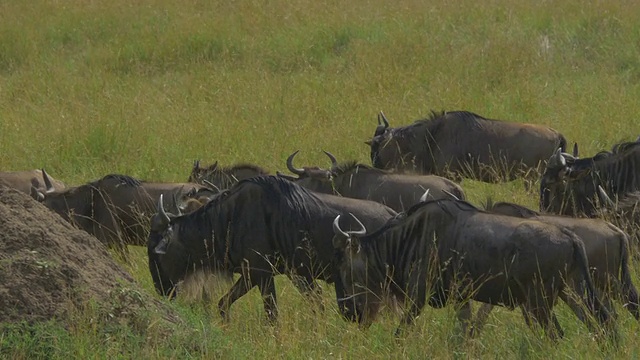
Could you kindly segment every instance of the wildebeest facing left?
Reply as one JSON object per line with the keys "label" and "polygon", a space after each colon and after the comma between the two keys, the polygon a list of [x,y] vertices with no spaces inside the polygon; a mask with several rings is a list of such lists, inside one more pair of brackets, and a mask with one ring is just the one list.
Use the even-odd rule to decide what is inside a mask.
{"label": "wildebeest facing left", "polygon": [[200,161],[195,159],[193,166],[188,182],[204,185],[217,188],[219,190],[224,190],[229,188],[241,180],[255,176],[268,175],[268,171],[256,165],[242,163],[227,167],[219,167],[217,161],[212,165],[205,167],[200,167]]}
{"label": "wildebeest facing left", "polygon": [[408,209],[413,205],[419,202],[421,196],[429,189],[429,199],[447,198],[452,194],[459,199],[465,199],[465,194],[461,187],[451,180],[435,175],[421,175],[395,174],[355,162],[350,162],[339,164],[336,159],[331,153],[325,152],[332,162],[331,170],[305,167],[300,170],[293,165],[293,158],[299,151],[295,151],[287,160],[287,168],[299,177],[293,180],[298,184],[313,191],[339,195],[347,197],[370,200],[382,203],[397,211],[403,211]]}
{"label": "wildebeest facing left", "polygon": [[379,125],[371,141],[367,142],[370,146],[372,163],[376,168],[391,169],[444,176],[467,177],[487,182],[496,182],[512,180],[535,171],[536,178],[541,164],[549,158],[558,147],[565,149],[566,143],[564,136],[555,130],[542,125],[518,123],[489,119],[467,111],[432,113],[430,118],[419,120],[410,125],[396,128],[389,128],[389,124],[383,114],[379,115]]}
{"label": "wildebeest facing left", "polygon": [[[615,314],[615,310],[611,301],[611,297],[621,300],[625,308],[638,320],[640,320],[638,291],[632,281],[629,268],[629,243],[628,236],[621,229],[606,221],[600,219],[574,218],[564,216],[540,214],[520,205],[506,202],[499,202],[495,203],[488,201],[484,208],[488,211],[494,213],[522,218],[532,219],[562,227],[574,232],[582,241],[585,246],[586,253],[594,284],[610,313]],[[479,331],[492,308],[491,304],[484,304],[479,312],[473,329]],[[560,296],[568,305],[575,307],[573,312],[580,313],[580,305],[561,292]]]}
{"label": "wildebeest facing left", "polygon": [[44,192],[48,188],[53,188],[59,191],[64,189],[66,184],[49,176],[46,178],[51,182],[49,187],[44,181],[43,174],[47,173],[43,170],[15,171],[0,172],[0,179],[5,185],[18,190],[27,194],[31,194],[31,188],[33,187]]}
{"label": "wildebeest facing left", "polygon": [[[608,323],[609,314],[596,295],[589,272],[584,246],[573,232],[537,221],[487,213],[465,202],[447,199],[419,203],[409,210],[406,217],[394,220],[372,234],[364,236],[355,233],[342,231],[336,221],[334,245],[337,251],[336,260],[347,298],[353,301],[357,319],[364,325],[371,324],[382,300],[391,293],[408,304],[397,333],[420,313],[427,300],[431,306],[439,308],[451,300],[459,306],[458,319],[462,321],[464,334],[471,315],[470,300],[513,308],[520,305],[529,325],[531,316],[545,329],[548,336],[554,338],[563,334],[552,310],[557,296],[569,286],[576,291],[581,300],[601,324]],[[584,298],[585,285],[588,296]]]}
{"label": "wildebeest facing left", "polygon": [[144,182],[126,175],[112,174],[86,184],[57,191],[52,188],[43,193],[32,188],[32,196],[68,221],[75,224],[80,228],[93,235],[109,247],[126,250],[126,245],[144,245],[147,239],[148,223],[150,217],[155,212],[157,199],[161,193],[171,199],[179,199],[190,194],[202,196],[210,192],[207,188],[197,184]]}
{"label": "wildebeest facing left", "polygon": [[[390,218],[397,215],[392,209],[375,202],[314,193],[287,180],[272,176],[261,176],[243,180],[201,208],[189,214],[176,217],[170,216],[162,209],[152,218],[148,246],[149,266],[156,289],[161,295],[172,296],[177,283],[198,270],[233,272],[239,273],[241,277],[218,303],[221,315],[226,318],[231,305],[256,285],[261,292],[268,317],[272,320],[277,318],[276,297],[273,276],[279,273],[294,274],[300,281],[296,283],[311,295],[316,291],[315,278],[333,282],[335,278],[332,266],[333,250],[331,243],[333,236],[332,221],[338,214],[352,212],[362,217],[363,221],[373,228],[381,226]],[[336,282],[337,299],[343,299],[340,283]],[[352,312],[346,312],[339,300],[340,312],[349,317]]]}
{"label": "wildebeest facing left", "polygon": [[540,210],[553,213],[574,216],[582,215],[591,216],[597,215],[599,206],[601,205],[597,188],[601,186],[610,197],[621,198],[626,194],[640,190],[640,148],[639,144],[633,143],[629,145],[620,145],[616,152],[612,152],[608,155],[596,158],[574,159],[558,150],[550,158],[540,182]]}

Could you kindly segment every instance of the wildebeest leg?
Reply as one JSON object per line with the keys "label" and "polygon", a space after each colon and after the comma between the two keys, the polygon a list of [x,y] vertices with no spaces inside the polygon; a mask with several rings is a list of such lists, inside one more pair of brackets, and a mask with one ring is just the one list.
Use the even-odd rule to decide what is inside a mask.
{"label": "wildebeest leg", "polygon": [[270,276],[264,276],[258,284],[259,289],[260,289],[264,305],[265,312],[267,313],[267,317],[270,323],[274,324],[277,320],[278,315],[277,306],[276,292],[274,278],[271,274]]}
{"label": "wildebeest leg", "polygon": [[485,325],[489,315],[493,308],[493,304],[483,303],[482,304],[476,315],[471,327],[470,332],[470,337],[473,337],[479,334]]}
{"label": "wildebeest leg", "polygon": [[416,282],[412,282],[415,284],[412,289],[407,292],[409,296],[406,298],[410,302],[408,310],[406,310],[403,318],[395,333],[396,337],[400,336],[403,328],[407,326],[412,324],[415,319],[420,313],[426,302],[426,280],[418,278],[420,279]]}
{"label": "wildebeest leg", "polygon": [[254,285],[250,284],[250,281],[243,276],[241,276],[234,284],[230,290],[221,298],[218,304],[219,311],[224,321],[229,321],[228,312],[231,305],[238,299],[247,293]]}
{"label": "wildebeest leg", "polygon": [[[536,306],[536,307],[528,309],[523,310],[523,314],[525,314],[525,320],[530,327],[533,328],[532,324],[526,313],[528,313],[535,319],[537,323],[541,325],[546,334],[551,340],[556,341],[564,337],[564,333],[555,315],[550,307],[542,306]],[[550,326],[552,323],[553,327]]]}
{"label": "wildebeest leg", "polygon": [[457,317],[460,327],[462,336],[467,337],[470,333],[470,329],[472,314],[472,302],[468,300],[467,301],[463,301],[458,304],[459,307],[457,313]]}

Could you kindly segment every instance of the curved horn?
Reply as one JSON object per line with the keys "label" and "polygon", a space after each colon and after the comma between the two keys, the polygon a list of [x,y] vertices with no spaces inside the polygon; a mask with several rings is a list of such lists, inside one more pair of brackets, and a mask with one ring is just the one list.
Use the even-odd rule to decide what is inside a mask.
{"label": "curved horn", "polygon": [[217,160],[214,164],[210,165],[208,169],[206,169],[210,172],[213,172],[217,170],[218,165],[218,161]]}
{"label": "curved horn", "polygon": [[300,150],[298,150],[293,153],[287,158],[287,168],[293,173],[300,176],[305,174],[305,171],[302,169],[298,169],[293,166],[293,159],[297,154]]}
{"label": "curved horn", "polygon": [[55,190],[48,175],[44,169],[45,168],[41,169],[41,170],[43,178],[46,188],[46,194],[48,194],[54,192]]}
{"label": "curved horn", "polygon": [[193,170],[199,170],[200,168],[200,160],[194,160],[193,165]]}
{"label": "curved horn", "polygon": [[450,192],[444,189],[442,189],[442,193],[443,192],[449,196],[453,199],[457,201],[461,200],[457,197],[457,196]]}
{"label": "curved horn", "polygon": [[562,152],[561,148],[558,148],[554,154],[553,154],[549,160],[548,165],[548,166],[553,167],[562,167],[566,166],[566,161],[563,155],[562,156]]}
{"label": "curved horn", "polygon": [[201,181],[208,187],[212,190],[214,190],[218,192],[221,192],[221,189],[217,186],[208,180],[204,179]]}
{"label": "curved horn", "polygon": [[615,203],[612,200],[607,194],[605,190],[603,189],[601,185],[598,185],[598,191],[599,197],[601,202],[607,206],[615,209],[616,207]]}
{"label": "curved horn", "polygon": [[361,228],[362,229],[357,231],[353,231],[347,232],[351,235],[362,236],[366,235],[367,231],[365,226],[362,223],[353,213],[349,213],[352,217],[358,224]]}
{"label": "curved horn", "polygon": [[163,204],[163,194],[160,194],[159,200],[158,203],[158,213],[162,218],[162,220],[164,224],[168,224],[170,223],[170,219],[167,213],[165,212]]}
{"label": "curved horn", "polygon": [[334,155],[333,155],[329,152],[322,150],[330,159],[332,163],[332,170],[336,169],[338,167],[338,163],[337,160]]}
{"label": "curved horn", "polygon": [[345,232],[340,228],[339,223],[340,215],[337,215],[333,222],[333,229],[335,234],[338,235],[338,234],[341,235],[346,238],[349,238],[349,234]]}
{"label": "curved horn", "polygon": [[181,207],[178,201],[178,199],[176,194],[175,192],[171,195],[173,195],[173,198],[175,206],[177,210],[177,214],[178,216],[182,216]]}
{"label": "curved horn", "polygon": [[387,129],[389,127],[389,123],[386,117],[382,111],[380,111],[379,116],[380,117],[381,117],[384,124],[384,129]]}
{"label": "curved horn", "polygon": [[427,197],[428,197],[430,189],[427,189],[425,193],[421,196],[419,201],[422,203],[427,201]]}

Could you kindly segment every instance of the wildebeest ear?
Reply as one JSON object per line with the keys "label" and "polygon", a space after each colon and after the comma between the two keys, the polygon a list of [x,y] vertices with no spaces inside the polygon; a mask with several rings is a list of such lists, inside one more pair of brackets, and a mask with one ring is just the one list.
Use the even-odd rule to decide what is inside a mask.
{"label": "wildebeest ear", "polygon": [[40,202],[44,201],[45,197],[45,196],[42,192],[37,189],[32,185],[30,189],[30,194],[33,199],[39,202]]}
{"label": "wildebeest ear", "polygon": [[348,246],[350,242],[350,238],[349,237],[345,237],[341,235],[335,235],[332,242],[335,249],[341,250],[345,250],[347,246]]}
{"label": "wildebeest ear", "polygon": [[579,170],[577,171],[573,171],[569,170],[567,173],[568,177],[572,180],[577,180],[589,175],[591,173],[591,169],[590,168],[586,168],[586,169]]}
{"label": "wildebeest ear", "polygon": [[373,145],[372,144],[372,140],[368,140],[363,142],[365,143],[365,144],[369,146]]}
{"label": "wildebeest ear", "polygon": [[161,255],[166,254],[167,247],[168,243],[168,241],[166,238],[162,238],[162,239],[154,249],[154,253],[156,254],[160,254]]}
{"label": "wildebeest ear", "polygon": [[577,142],[574,142],[574,145],[572,155],[576,158],[580,157],[579,156],[579,153],[578,146]]}

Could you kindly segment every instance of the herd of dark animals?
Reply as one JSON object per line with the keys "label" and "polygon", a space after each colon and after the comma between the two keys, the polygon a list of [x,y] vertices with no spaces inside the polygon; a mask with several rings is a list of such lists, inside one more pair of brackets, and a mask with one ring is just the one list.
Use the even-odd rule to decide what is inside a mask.
{"label": "herd of dark animals", "polygon": [[[195,161],[187,183],[158,183],[141,181],[125,175],[110,175],[77,187],[66,187],[43,171],[0,172],[0,182],[22,191],[114,249],[125,252],[128,245],[147,245],[150,272],[158,294],[174,298],[181,282],[197,271],[213,272],[231,279],[234,273],[241,275],[218,303],[220,314],[228,320],[231,305],[255,286],[260,290],[268,320],[277,321],[277,306],[274,275],[287,274],[302,293],[319,304],[320,280],[334,284],[339,312],[347,319],[368,327],[387,298],[395,298],[406,306],[397,334],[414,321],[426,303],[437,309],[449,304],[455,305],[463,334],[471,337],[479,332],[493,306],[519,307],[528,326],[539,325],[552,340],[564,335],[552,308],[560,297],[589,328],[614,334],[616,313],[611,300],[617,300],[640,321],[639,297],[630,275],[630,240],[637,246],[637,201],[640,197],[640,139],[616,145],[589,158],[580,158],[576,144],[572,154],[567,153],[565,136],[546,126],[488,119],[467,111],[441,112],[407,126],[392,129],[382,111],[378,116],[378,125],[370,142],[372,166],[354,162],[341,163],[328,151],[331,168],[293,166],[296,150],[285,163],[294,175],[272,174],[256,165],[244,164],[223,168],[216,163],[205,168]],[[540,213],[516,204],[487,201],[482,210],[467,202],[459,180],[469,178],[487,182],[501,182],[523,177],[540,181]],[[472,322],[471,301],[484,303]],[[619,226],[598,218],[605,217]]]}

